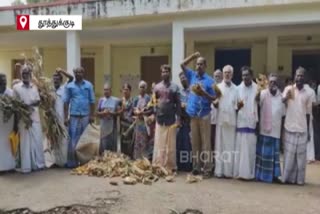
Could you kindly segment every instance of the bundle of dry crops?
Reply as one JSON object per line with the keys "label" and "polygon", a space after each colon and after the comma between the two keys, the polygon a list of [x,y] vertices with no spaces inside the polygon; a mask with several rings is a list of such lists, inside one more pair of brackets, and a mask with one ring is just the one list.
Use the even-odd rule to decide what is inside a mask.
{"label": "bundle of dry crops", "polygon": [[213,84],[212,87],[215,92],[215,93],[218,99],[219,98],[222,96],[222,92],[221,91],[217,85],[218,84]]}
{"label": "bundle of dry crops", "polygon": [[125,154],[117,153],[106,151],[103,156],[97,157],[93,160],[84,165],[77,168],[72,171],[71,174],[78,175],[84,175],[100,177],[122,177],[124,184],[131,184],[142,183],[148,185],[159,180],[159,178],[165,178],[169,182],[174,182],[172,177],[167,170],[160,166],[152,166],[149,160],[145,158],[133,161],[128,158]]}
{"label": "bundle of dry crops", "polygon": [[202,96],[202,95],[204,91],[202,87],[199,83],[195,84],[191,87],[191,89],[196,95],[201,96]]}
{"label": "bundle of dry crops", "polygon": [[31,127],[32,123],[31,115],[32,113],[32,108],[31,108],[20,100],[20,99],[8,96],[0,96],[0,109],[3,113],[3,122],[7,122],[15,115],[19,122],[21,120],[25,125],[26,129],[27,128]]}
{"label": "bundle of dry crops", "polygon": [[57,113],[54,107],[56,98],[54,91],[52,80],[44,76],[42,68],[43,68],[43,62],[42,57],[37,48],[34,48],[34,52],[31,61],[25,61],[32,66],[33,71],[33,82],[37,85],[39,92],[41,100],[40,104],[40,108],[44,113],[44,117],[46,128],[45,126],[46,135],[51,147],[56,147],[60,145],[62,139],[67,137],[67,132],[65,127],[63,123],[59,118]]}

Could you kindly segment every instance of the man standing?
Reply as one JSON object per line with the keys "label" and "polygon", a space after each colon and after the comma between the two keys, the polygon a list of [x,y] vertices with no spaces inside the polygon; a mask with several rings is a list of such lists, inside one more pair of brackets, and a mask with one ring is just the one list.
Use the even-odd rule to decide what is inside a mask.
{"label": "man standing", "polygon": [[[68,78],[68,82],[66,83],[69,83],[73,81],[73,76],[69,74],[60,68],[57,68],[56,71],[53,76],[53,81],[55,92],[56,97],[55,104],[54,108],[55,108],[57,115],[61,123],[62,124],[63,124],[65,119],[64,110],[64,103],[63,98],[65,90],[65,85],[63,85],[63,75],[67,77]],[[60,167],[62,167],[66,164],[67,160],[67,148],[68,146],[67,139],[64,138],[59,140],[60,142],[56,143],[57,148],[53,148],[53,151],[55,159],[55,164]]]}
{"label": "man standing", "polygon": [[217,85],[221,92],[221,96],[218,101],[220,102],[215,101],[214,104],[217,109],[217,127],[216,131],[215,152],[215,176],[220,177],[225,177],[229,178],[233,177],[234,154],[235,150],[236,121],[237,97],[237,87],[232,83],[233,71],[233,67],[227,64],[223,69],[223,82]]}
{"label": "man standing", "polygon": [[32,121],[32,125],[27,129],[22,121],[19,124],[20,144],[21,166],[21,173],[28,173],[33,170],[37,170],[45,168],[45,163],[43,147],[43,136],[41,124],[39,111],[40,97],[37,86],[31,83],[32,75],[32,68],[28,65],[24,65],[21,69],[22,82],[16,84],[13,89],[15,97],[17,97],[33,109],[31,116]]}
{"label": "man standing", "polygon": [[[314,135],[314,131],[313,122],[314,118],[313,111],[311,111],[310,114],[310,119],[309,123],[310,131],[310,139],[307,144],[307,160],[310,164],[314,162],[315,162],[315,152]],[[305,89],[307,90],[311,97],[312,102],[312,106],[316,106],[316,96],[315,89],[310,87],[313,85],[311,80],[310,83],[311,84],[304,84]]]}
{"label": "man standing", "polygon": [[[67,167],[72,168],[77,167],[78,163],[75,152],[75,149],[79,140],[81,136],[88,124],[94,122],[94,112],[95,96],[92,84],[88,81],[84,79],[84,69],[81,67],[74,69],[75,81],[69,83],[66,87],[64,100],[65,104],[64,106],[65,110],[66,122],[69,126],[69,135],[70,139],[68,147],[68,156]],[[69,113],[70,111],[70,115],[68,118]],[[68,108],[70,104],[70,109]]]}
{"label": "man standing", "polygon": [[180,124],[181,105],[179,95],[179,87],[175,84],[170,81],[171,69],[169,65],[161,65],[161,73],[162,81],[155,86],[154,90],[155,96],[157,100],[156,111],[156,119],[155,138],[153,158],[153,165],[159,165],[167,169],[171,173],[177,170],[176,163],[176,129]]}
{"label": "man standing", "polygon": [[300,67],[296,70],[295,77],[295,84],[292,86],[287,86],[283,93],[283,100],[287,105],[287,109],[285,123],[284,146],[284,165],[283,176],[282,178],[284,183],[289,183],[293,184],[304,185],[305,181],[305,177],[307,158],[307,143],[310,139],[310,116],[312,108],[312,99],[310,95],[304,86],[304,82],[305,68]]}
{"label": "man standing", "polygon": [[179,75],[182,87],[180,90],[181,108],[182,106],[181,117],[181,126],[179,129],[177,136],[177,160],[178,170],[181,171],[191,171],[192,169],[192,160],[191,151],[192,153],[190,134],[190,118],[186,112],[186,106],[188,101],[188,97],[190,93],[190,90],[188,81],[183,71]]}
{"label": "man standing", "polygon": [[[212,103],[211,108],[211,143],[212,151],[216,150],[215,149],[215,146],[216,130],[217,111],[217,110]],[[219,69],[217,69],[213,74],[213,78],[215,82],[216,86],[217,85],[222,82],[223,78],[223,74],[221,70]]]}
{"label": "man standing", "polygon": [[285,114],[285,107],[282,101],[281,93],[278,87],[278,81],[276,75],[269,75],[269,84],[268,88],[261,91],[260,95],[256,96],[260,105],[260,132],[259,139],[257,145],[256,156],[256,180],[270,183],[274,180],[278,180],[281,175],[280,164],[280,138],[282,131],[282,124],[283,118]]}
{"label": "man standing", "polygon": [[251,68],[246,66],[241,68],[242,76],[242,83],[238,87],[238,107],[237,124],[235,164],[234,167],[234,177],[243,179],[250,180],[255,178],[255,169],[256,149],[257,135],[256,137],[258,118],[258,114],[256,98],[258,91],[257,85],[252,81],[253,77],[253,72]]}
{"label": "man standing", "polygon": [[[13,129],[13,124],[14,120],[13,116],[9,121],[5,122],[4,123],[3,118],[4,116],[2,111],[0,111],[0,163],[0,172],[3,171],[7,171],[11,170],[15,168],[15,159],[11,151],[9,139],[9,136]],[[6,75],[1,73],[0,74],[0,97],[3,96],[13,96],[13,91],[10,89],[5,86],[7,86],[7,82]]]}
{"label": "man standing", "polygon": [[[214,80],[205,72],[206,66],[206,62],[205,58],[201,57],[199,51],[186,58],[181,64],[181,67],[185,74],[192,89],[188,101],[186,111],[191,118],[191,135],[193,162],[193,174],[196,175],[201,172],[201,162],[203,162],[203,169],[204,177],[208,178],[211,174],[212,167],[211,162],[211,132],[210,116],[211,108],[211,102],[215,99],[214,95],[215,95],[214,91],[212,87]],[[196,71],[191,70],[187,66],[191,61],[196,60]]]}

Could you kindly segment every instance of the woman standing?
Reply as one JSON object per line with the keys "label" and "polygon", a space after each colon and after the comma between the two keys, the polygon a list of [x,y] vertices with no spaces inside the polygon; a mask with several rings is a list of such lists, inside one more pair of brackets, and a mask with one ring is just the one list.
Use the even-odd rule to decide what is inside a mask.
{"label": "woman standing", "polygon": [[104,97],[100,98],[97,109],[97,115],[100,119],[100,129],[101,127],[100,136],[100,145],[99,150],[100,156],[105,150],[109,150],[115,152],[117,151],[117,116],[119,109],[120,101],[118,98],[111,96],[112,91],[110,86],[107,83],[104,87]]}
{"label": "woman standing", "polygon": [[125,83],[122,88],[123,97],[122,99],[121,106],[120,123],[121,143],[121,152],[132,158],[133,157],[132,152],[133,154],[133,134],[134,128],[133,121],[134,123],[133,116],[133,100],[131,96],[131,92],[132,88],[130,84],[126,83]]}
{"label": "woman standing", "polygon": [[139,94],[134,100],[134,114],[136,118],[135,122],[134,143],[134,148],[133,155],[134,159],[136,159],[149,156],[148,151],[148,143],[150,136],[150,128],[146,122],[147,121],[146,114],[146,107],[150,100],[150,96],[146,93],[147,88],[147,84],[144,80],[139,83]]}

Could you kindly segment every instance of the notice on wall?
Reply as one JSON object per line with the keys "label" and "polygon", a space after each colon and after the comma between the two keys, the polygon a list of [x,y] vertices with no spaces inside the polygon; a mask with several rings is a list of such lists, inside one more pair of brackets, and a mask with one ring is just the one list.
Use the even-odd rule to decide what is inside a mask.
{"label": "notice on wall", "polygon": [[128,74],[124,75],[120,75],[121,83],[121,87],[126,83],[130,84],[132,88],[132,94],[137,94],[138,92],[138,87],[140,80],[140,75],[137,75]]}

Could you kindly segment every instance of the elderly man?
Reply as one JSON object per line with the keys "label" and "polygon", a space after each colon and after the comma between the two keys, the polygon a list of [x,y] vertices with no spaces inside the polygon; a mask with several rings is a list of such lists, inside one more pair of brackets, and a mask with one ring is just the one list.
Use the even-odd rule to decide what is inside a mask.
{"label": "elderly man", "polygon": [[[15,167],[15,159],[11,151],[9,139],[9,136],[13,129],[13,118],[6,122],[3,121],[3,113],[0,109],[0,128],[1,126],[0,133],[0,172],[4,171],[8,171],[14,169]],[[0,97],[3,96],[13,96],[13,91],[10,89],[5,86],[7,86],[7,82],[6,75],[1,73],[0,74]]]}
{"label": "elderly man", "polygon": [[[191,118],[191,140],[192,144],[193,166],[193,174],[196,175],[200,173],[203,167],[203,173],[205,178],[210,177],[212,168],[211,153],[211,127],[210,120],[211,102],[215,99],[215,95],[214,91],[212,87],[214,81],[206,72],[206,59],[200,56],[200,52],[196,52],[188,57],[181,63],[181,67],[183,70],[187,78],[191,88],[196,89],[191,91],[188,99],[186,111]],[[196,71],[194,71],[187,67],[187,66],[192,60],[196,60]],[[201,166],[201,162],[203,162],[203,166]]]}
{"label": "elderly man", "polygon": [[269,77],[269,84],[268,89],[262,90],[260,94],[256,97],[260,105],[260,132],[259,139],[257,144],[256,157],[256,180],[270,183],[275,180],[277,181],[281,174],[280,165],[280,140],[283,118],[285,114],[285,107],[282,101],[281,93],[278,87],[278,83],[277,76],[271,74]]}
{"label": "elderly man", "polygon": [[[64,103],[63,98],[65,90],[65,85],[67,84],[63,84],[63,76],[67,77],[68,79],[67,83],[69,83],[73,81],[73,76],[69,74],[60,68],[57,68],[55,73],[53,75],[53,81],[55,92],[54,90],[56,97],[55,105],[54,107],[61,123],[63,124],[64,122],[65,117],[64,112]],[[67,139],[62,138],[64,139],[60,139],[60,143],[54,145],[57,147],[53,148],[53,152],[55,160],[55,164],[60,167],[62,167],[66,164],[67,160],[67,148],[68,146]]]}
{"label": "elderly man", "polygon": [[[216,131],[216,117],[217,112],[216,108],[215,108],[212,103],[211,108],[211,143],[212,151],[216,150],[215,149],[215,145]],[[215,82],[215,84],[218,84],[222,82],[223,78],[223,74],[221,70],[220,69],[216,69],[213,74],[213,78]]]}
{"label": "elderly man", "polygon": [[217,109],[217,127],[216,131],[215,152],[215,176],[220,177],[225,177],[229,178],[233,177],[234,154],[235,148],[236,123],[237,96],[237,87],[233,84],[232,80],[233,74],[233,67],[227,64],[223,69],[223,82],[218,84],[218,88],[220,89],[222,96],[219,98],[219,102],[215,101],[214,104]]}
{"label": "elderly man", "polygon": [[31,114],[32,124],[28,130],[22,120],[19,124],[20,144],[21,166],[21,173],[28,173],[33,170],[37,170],[45,168],[45,163],[43,147],[43,137],[39,111],[40,97],[37,86],[31,82],[32,76],[32,69],[29,65],[24,65],[21,70],[22,82],[16,84],[13,89],[14,95],[20,99],[31,108],[33,109],[32,116]]}
{"label": "elderly man", "polygon": [[68,155],[67,168],[73,168],[78,166],[78,162],[76,157],[75,150],[78,142],[81,136],[88,124],[94,122],[94,114],[95,110],[94,108],[95,100],[95,96],[92,84],[88,81],[84,79],[84,69],[80,67],[74,69],[75,80],[67,85],[65,91],[65,95],[64,99],[65,105],[64,105],[66,120],[66,122],[69,126],[69,136],[70,138],[68,148]]}
{"label": "elderly man", "polygon": [[300,67],[296,70],[295,77],[295,84],[292,86],[287,86],[283,93],[283,100],[287,105],[287,109],[285,121],[284,150],[284,165],[283,176],[282,178],[284,183],[289,183],[293,184],[304,185],[305,181],[305,177],[307,158],[307,143],[310,139],[310,116],[312,109],[312,98],[309,92],[305,88],[304,84],[305,68]]}
{"label": "elderly man", "polygon": [[242,76],[242,83],[238,87],[238,105],[237,125],[236,144],[236,155],[234,169],[234,177],[247,180],[255,179],[255,167],[256,151],[257,135],[256,137],[258,118],[258,111],[257,107],[256,96],[258,92],[258,87],[253,81],[253,72],[251,68],[245,66],[241,68]]}

